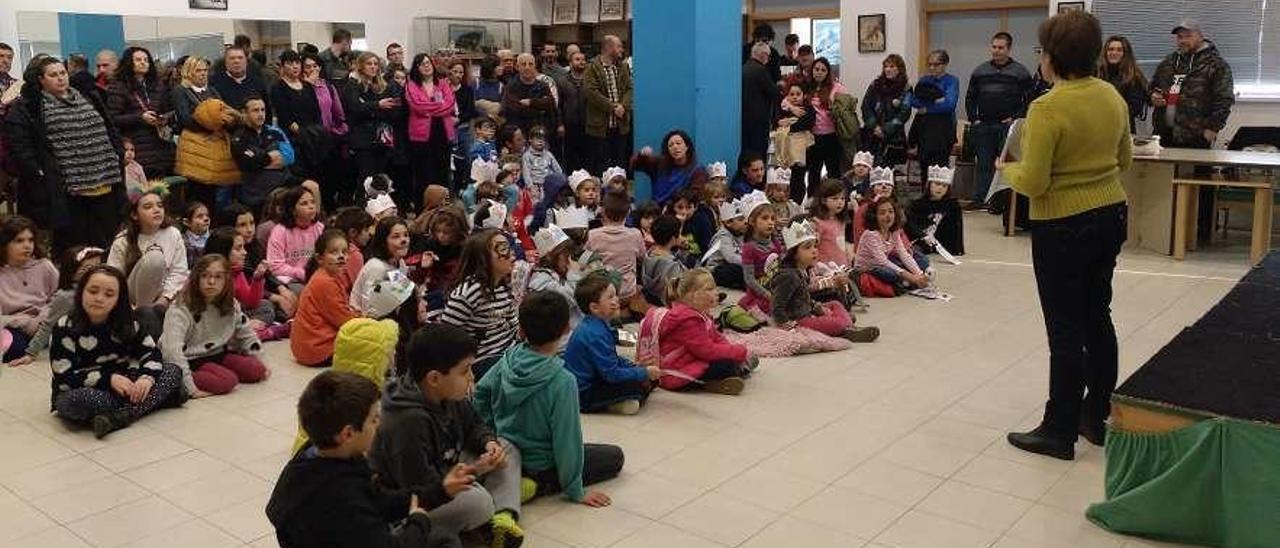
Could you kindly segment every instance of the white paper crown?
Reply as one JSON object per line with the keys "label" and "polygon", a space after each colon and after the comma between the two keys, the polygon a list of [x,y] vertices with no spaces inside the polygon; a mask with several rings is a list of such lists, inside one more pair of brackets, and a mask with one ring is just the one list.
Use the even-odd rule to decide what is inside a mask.
{"label": "white paper crown", "polygon": [[719,207],[719,215],[722,222],[737,218],[741,218],[746,216],[746,211],[744,210],[745,198],[736,200],[723,202]]}
{"label": "white paper crown", "polygon": [[398,207],[389,194],[378,194],[366,202],[366,212],[371,216],[376,216],[390,209]]}
{"label": "white paper crown", "polygon": [[781,167],[776,167],[769,170],[767,180],[767,185],[790,185],[791,171],[789,168]]}
{"label": "white paper crown", "polygon": [[761,191],[757,190],[743,196],[740,200],[740,207],[744,215],[749,219],[759,207],[767,207],[771,205],[765,193]]}
{"label": "white paper crown", "polygon": [[883,185],[894,186],[894,174],[892,168],[875,168],[871,170],[870,179],[870,186]]}
{"label": "white paper crown", "polygon": [[363,187],[365,192],[365,196],[372,197],[382,194],[389,194],[394,192],[394,182],[389,178],[387,178],[388,184],[388,188],[384,191],[373,188],[373,176],[367,176],[363,182]]}
{"label": "white paper crown", "polygon": [[554,224],[549,224],[534,235],[534,244],[540,255],[544,256],[552,251],[561,244],[569,240],[569,236],[561,228]]}
{"label": "white paper crown", "polygon": [[626,170],[620,167],[615,166],[607,168],[603,173],[602,178],[603,181],[608,182],[618,177],[625,179],[626,177]]}
{"label": "white paper crown", "polygon": [[362,311],[365,317],[377,319],[389,315],[415,292],[415,283],[398,270],[388,271],[386,279],[377,281],[370,291]]}
{"label": "white paper crown", "polygon": [[477,183],[495,181],[500,170],[499,165],[495,162],[491,162],[478,158],[472,161],[471,174],[471,179]]}
{"label": "white paper crown", "polygon": [[817,235],[815,230],[808,220],[802,220],[804,221],[794,222],[783,229],[783,237],[785,246],[789,250],[807,241],[813,241],[817,239]]}
{"label": "white paper crown", "polygon": [[563,229],[587,228],[591,220],[594,216],[592,210],[584,207],[571,206],[571,207],[553,209],[555,225]]}
{"label": "white paper crown", "polygon": [[728,178],[727,168],[727,164],[724,162],[713,162],[706,167],[708,179],[721,178]]}
{"label": "white paper crown", "polygon": [[[503,229],[507,215],[507,207],[503,203],[491,200],[486,200],[489,206],[488,211],[489,216],[478,226],[482,229],[487,228]],[[480,211],[478,207],[477,213]]]}
{"label": "white paper crown", "polygon": [[568,178],[568,183],[571,189],[576,193],[577,190],[580,184],[585,181],[595,179],[589,172],[584,169],[580,169],[571,173]]}
{"label": "white paper crown", "polygon": [[874,156],[871,152],[865,151],[860,151],[855,154],[853,162],[853,166],[863,165],[869,168],[874,168]]}
{"label": "white paper crown", "polygon": [[930,166],[928,169],[928,181],[948,185],[952,184],[953,176],[953,171],[951,168],[944,166]]}

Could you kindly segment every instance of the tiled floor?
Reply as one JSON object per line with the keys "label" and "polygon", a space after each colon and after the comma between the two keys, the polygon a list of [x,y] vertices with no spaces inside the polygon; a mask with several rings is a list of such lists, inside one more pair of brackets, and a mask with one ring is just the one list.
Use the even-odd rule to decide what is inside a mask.
{"label": "tiled floor", "polygon": [[[956,296],[949,304],[905,298],[876,301],[859,323],[882,327],[881,342],[834,354],[766,361],[740,398],[658,392],[638,417],[584,416],[586,439],[621,444],[628,458],[622,477],[601,486],[616,504],[600,510],[542,499],[526,507],[523,521],[531,547],[901,547],[1135,547],[1156,545],[1107,533],[1084,520],[1084,508],[1102,497],[1103,454],[1082,443],[1072,463],[1031,456],[1009,448],[1002,438],[1007,430],[1032,426],[1038,419],[1047,384],[1046,345],[1029,262],[1028,238],[1000,238],[994,217],[969,216],[969,255],[963,267],[940,266],[940,286]],[[48,363],[0,372],[0,546],[41,548],[87,546],[218,548],[276,546],[263,509],[294,434],[293,400],[315,372],[292,364],[287,345],[274,343],[266,351],[275,373],[267,383],[241,387],[231,395],[190,402],[185,409],[163,411],[99,443],[89,433],[70,431],[48,412]],[[1153,255],[1125,253],[1116,278],[1115,318],[1121,337],[1122,375],[1128,374],[1223,295],[1245,270],[1242,254],[1199,253],[1181,264]]]}

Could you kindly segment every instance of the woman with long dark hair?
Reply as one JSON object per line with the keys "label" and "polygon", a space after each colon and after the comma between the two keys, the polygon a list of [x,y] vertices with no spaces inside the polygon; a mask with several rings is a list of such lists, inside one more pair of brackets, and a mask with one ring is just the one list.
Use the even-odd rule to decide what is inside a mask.
{"label": "woman with long dark hair", "polygon": [[432,58],[424,53],[418,53],[413,59],[405,89],[405,102],[408,109],[408,140],[412,182],[404,193],[406,203],[401,205],[407,209],[417,211],[415,206],[421,199],[423,191],[429,183],[449,187],[449,174],[450,144],[456,137],[455,97],[453,89],[448,79],[437,73]]}
{"label": "woman with long dark hair", "polygon": [[1030,198],[1033,266],[1049,343],[1049,397],[1041,424],[1030,432],[1008,434],[1008,442],[1022,450],[1067,460],[1074,459],[1074,444],[1079,434],[1095,445],[1102,445],[1118,368],[1118,344],[1111,316],[1112,280],[1118,255],[1127,233],[1127,198],[1119,176],[1132,165],[1132,143],[1128,125],[1129,107],[1109,82],[1093,77],[1102,47],[1101,24],[1090,13],[1076,11],[1059,14],[1042,23],[1039,30],[1041,73],[1054,84],[1050,91],[1033,102],[1028,110],[1021,148],[1023,156],[1010,164],[997,158],[996,166],[1013,189]]}
{"label": "woman with long dark hair", "polygon": [[874,152],[877,166],[893,166],[906,162],[906,125],[911,115],[911,88],[908,82],[904,60],[899,54],[889,54],[882,63],[882,73],[869,85],[862,104],[864,148]]}
{"label": "woman with long dark hair", "polygon": [[1098,69],[1097,76],[1111,83],[1125,100],[1129,110],[1130,133],[1136,133],[1136,121],[1146,117],[1146,110],[1149,98],[1147,94],[1148,82],[1137,63],[1131,43],[1125,36],[1115,35],[1108,38]]}
{"label": "woman with long dark hair", "polygon": [[312,85],[318,103],[321,123],[327,132],[331,141],[331,146],[321,161],[322,168],[316,178],[321,184],[325,209],[337,210],[337,197],[341,189],[351,177],[348,173],[346,136],[348,129],[340,91],[329,79],[324,62],[315,53],[304,53],[302,57],[302,79]]}
{"label": "woman with long dark hair", "polygon": [[159,78],[153,57],[145,48],[133,46],[126,49],[121,57],[114,79],[109,86],[105,97],[106,107],[122,136],[131,140],[135,147],[137,162],[142,165],[148,178],[163,177],[172,174],[175,152],[172,140],[172,131],[169,125],[172,115],[167,89]]}
{"label": "woman with long dark hair", "polygon": [[[463,60],[455,58],[448,62],[449,86],[453,92],[455,100],[455,110],[456,114],[454,148],[453,152],[454,168],[457,173],[466,173],[469,165],[468,158],[473,142],[471,121],[479,116],[475,102],[475,92],[472,80],[468,71],[468,66]],[[453,194],[460,192],[462,186],[465,181],[465,177],[458,177],[450,189]]]}
{"label": "woman with long dark hair", "polygon": [[651,200],[663,206],[685,188],[691,188],[700,196],[707,182],[707,172],[697,162],[694,143],[690,136],[682,130],[673,130],[662,139],[661,156],[655,156],[651,147],[646,146],[631,160],[632,169],[648,174],[651,182]]}
{"label": "woman with long dark hair", "polygon": [[826,177],[838,177],[840,173],[840,162],[844,152],[832,113],[832,106],[836,95],[847,93],[846,87],[834,78],[828,58],[820,57],[814,61],[811,67],[811,80],[808,94],[815,113],[815,118],[813,130],[814,143],[806,152],[806,164],[808,175],[808,194],[813,195],[823,177],[824,166]]}

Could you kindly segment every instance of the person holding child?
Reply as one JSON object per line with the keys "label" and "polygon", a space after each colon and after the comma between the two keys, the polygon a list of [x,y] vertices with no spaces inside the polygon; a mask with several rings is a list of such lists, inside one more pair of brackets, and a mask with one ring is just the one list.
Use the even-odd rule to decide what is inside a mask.
{"label": "person holding child", "polygon": [[596,271],[579,282],[575,292],[576,306],[587,313],[570,338],[564,354],[565,365],[577,380],[579,405],[583,412],[606,410],[617,414],[630,415],[637,414],[660,376],[660,369],[653,365],[638,365],[619,355],[616,348],[618,343],[617,331],[610,324],[617,319],[621,308],[615,287],[607,274]]}

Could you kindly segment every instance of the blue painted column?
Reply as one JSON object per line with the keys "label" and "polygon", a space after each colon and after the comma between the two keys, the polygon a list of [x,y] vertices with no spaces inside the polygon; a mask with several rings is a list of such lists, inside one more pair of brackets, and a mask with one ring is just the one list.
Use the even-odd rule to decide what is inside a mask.
{"label": "blue painted column", "polygon": [[[112,15],[69,13],[58,13],[59,33],[63,58],[72,53],[82,53],[89,57],[90,63],[94,62],[94,56],[99,50],[108,49],[119,52],[124,49],[125,42],[122,16]],[[90,74],[95,71],[90,67]]]}
{"label": "blue painted column", "polygon": [[[741,104],[741,0],[644,0],[633,2],[632,34],[635,77],[634,108],[636,113],[634,143],[636,151],[648,145],[659,151],[662,137],[672,129],[684,129],[693,138],[699,163],[703,165],[719,160],[734,166],[740,146]],[[637,203],[650,198],[650,183],[644,175],[638,175],[635,188]]]}

